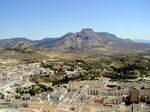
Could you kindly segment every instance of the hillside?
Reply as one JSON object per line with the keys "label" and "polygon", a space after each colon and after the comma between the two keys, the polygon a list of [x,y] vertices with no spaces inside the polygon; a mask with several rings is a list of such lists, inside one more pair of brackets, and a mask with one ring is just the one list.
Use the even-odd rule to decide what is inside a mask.
{"label": "hillside", "polygon": [[4,39],[0,39],[0,48],[7,48],[17,43],[18,42],[22,41],[27,42],[32,42],[32,40],[22,37],[20,37],[16,38]]}
{"label": "hillside", "polygon": [[24,53],[32,53],[36,50],[32,43],[28,42],[27,42],[22,41],[18,42],[15,44],[5,49],[9,50],[12,50]]}

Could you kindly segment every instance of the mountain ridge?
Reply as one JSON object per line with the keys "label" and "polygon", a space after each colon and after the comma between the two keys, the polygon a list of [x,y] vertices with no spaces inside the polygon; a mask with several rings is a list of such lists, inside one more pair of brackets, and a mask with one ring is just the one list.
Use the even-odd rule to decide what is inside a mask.
{"label": "mountain ridge", "polygon": [[[66,34],[61,37],[57,38],[46,38],[39,40],[32,40],[25,38],[1,39],[0,42],[0,48],[9,48],[10,46],[15,49],[16,46],[15,45],[21,41],[21,42],[25,42],[21,45],[28,45],[25,47],[32,49],[35,47],[38,48],[35,50],[45,50],[45,49],[49,51],[69,52],[78,52],[96,54],[108,54],[125,53],[129,53],[136,52],[141,53],[147,51],[149,51],[150,47],[149,45],[145,44],[137,43],[131,40],[127,39],[122,39],[113,34],[106,32],[96,32],[92,30],[94,29],[89,28],[85,28],[78,32],[74,32],[76,33],[70,32]],[[26,44],[26,43],[30,43],[30,45],[28,44]],[[17,45],[17,49],[19,49],[18,47]],[[21,47],[24,48],[24,46]]]}

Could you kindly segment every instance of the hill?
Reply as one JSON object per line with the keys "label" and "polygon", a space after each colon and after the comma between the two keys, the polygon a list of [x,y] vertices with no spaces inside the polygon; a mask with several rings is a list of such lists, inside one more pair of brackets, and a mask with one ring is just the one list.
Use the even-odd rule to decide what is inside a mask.
{"label": "hill", "polygon": [[19,37],[17,38],[4,39],[0,39],[0,48],[7,48],[17,43],[18,42],[22,41],[27,42],[31,42],[33,41],[24,37]]}
{"label": "hill", "polygon": [[12,50],[24,53],[32,53],[36,50],[32,43],[28,42],[27,42],[22,41],[18,42],[15,44],[5,49],[9,50]]}

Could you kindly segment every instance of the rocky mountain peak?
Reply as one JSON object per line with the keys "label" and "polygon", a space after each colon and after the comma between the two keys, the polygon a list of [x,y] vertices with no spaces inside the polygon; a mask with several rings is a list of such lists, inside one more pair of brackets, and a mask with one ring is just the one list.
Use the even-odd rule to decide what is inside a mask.
{"label": "rocky mountain peak", "polygon": [[84,28],[80,31],[83,32],[94,32],[93,29],[89,28]]}
{"label": "rocky mountain peak", "polygon": [[85,28],[83,29],[79,32],[76,34],[87,35],[95,35],[96,33],[92,30],[94,29],[89,28]]}

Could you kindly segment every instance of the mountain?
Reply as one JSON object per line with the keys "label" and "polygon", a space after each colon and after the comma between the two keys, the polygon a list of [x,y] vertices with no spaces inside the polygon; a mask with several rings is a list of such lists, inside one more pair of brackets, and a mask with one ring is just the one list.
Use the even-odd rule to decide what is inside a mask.
{"label": "mountain", "polygon": [[8,50],[12,50],[24,53],[31,53],[35,51],[36,50],[32,43],[23,41],[19,41],[21,42],[18,42],[15,44],[5,49]]}
{"label": "mountain", "polygon": [[31,40],[24,37],[22,38],[18,37],[18,38],[3,39],[0,39],[0,48],[8,48],[18,43],[19,42],[27,42],[31,43],[36,47],[48,47],[56,40],[58,39],[56,38],[46,38],[39,40]]}
{"label": "mountain", "polygon": [[0,39],[0,48],[7,48],[17,43],[18,42],[22,41],[27,42],[32,42],[32,40],[22,37],[17,38],[5,39]]}
{"label": "mountain", "polygon": [[49,47],[52,43],[58,39],[59,38],[45,38],[41,40],[37,40],[33,41],[33,44],[37,47]]}
{"label": "mountain", "polygon": [[82,31],[81,32],[73,33],[68,33],[65,35],[61,37],[54,42],[51,47],[52,50],[69,51],[79,50],[80,51],[94,47],[103,47],[106,43],[107,41],[105,39],[101,38],[98,37],[100,36],[91,29],[82,29]]}
{"label": "mountain", "polygon": [[113,34],[112,34],[105,32],[94,32],[92,29],[88,28],[84,28],[86,29],[82,29],[80,32],[72,33],[68,33],[54,41],[49,48],[51,50],[55,51],[72,52],[78,52],[94,54],[115,54],[122,53],[120,54],[126,53],[139,52],[137,53],[144,51],[142,50],[147,50],[150,46],[143,44],[136,43],[131,40],[127,39],[122,39]]}
{"label": "mountain", "polygon": [[1,39],[0,42],[0,48],[8,48],[9,50],[13,50],[25,52],[31,52],[37,50],[51,51],[66,52],[75,52],[79,53],[96,54],[107,54],[105,55],[116,54],[135,53],[149,53],[150,49],[150,45],[148,44],[138,43],[128,39],[122,39],[113,34],[106,32],[96,32],[94,31],[90,28],[84,28],[79,32],[73,33],[71,32],[66,34],[59,38],[45,38],[41,40],[35,40],[35,41],[25,38],[19,38],[5,39]]}
{"label": "mountain", "polygon": [[132,41],[128,39],[124,39],[118,38],[115,34],[111,34],[107,32],[97,32],[97,33],[100,37],[101,38],[102,38],[109,42],[126,42],[124,41],[128,42],[130,42]]}

